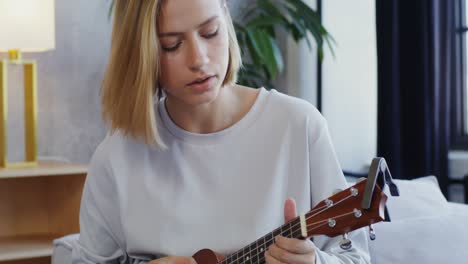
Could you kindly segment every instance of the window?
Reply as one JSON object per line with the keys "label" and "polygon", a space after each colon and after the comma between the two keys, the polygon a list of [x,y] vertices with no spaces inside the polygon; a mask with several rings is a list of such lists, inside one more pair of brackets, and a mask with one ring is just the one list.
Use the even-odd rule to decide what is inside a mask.
{"label": "window", "polygon": [[453,107],[452,118],[452,148],[468,150],[468,22],[468,9],[467,0],[457,0],[455,8],[455,31],[454,52],[455,63],[453,72],[454,76],[454,87],[457,88],[453,91],[452,102]]}

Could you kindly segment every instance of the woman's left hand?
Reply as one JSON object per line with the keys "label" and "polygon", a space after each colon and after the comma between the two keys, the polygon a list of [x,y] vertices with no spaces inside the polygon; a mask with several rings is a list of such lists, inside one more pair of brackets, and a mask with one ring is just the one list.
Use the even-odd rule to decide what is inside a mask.
{"label": "woman's left hand", "polygon": [[[315,247],[312,241],[309,239],[302,240],[293,238],[289,238],[281,236],[277,236],[275,239],[275,243],[272,244],[265,253],[265,260],[267,264],[314,264],[316,258],[315,251]],[[285,221],[286,223],[293,219],[297,217],[296,205],[294,199],[287,199],[285,203],[284,212]]]}

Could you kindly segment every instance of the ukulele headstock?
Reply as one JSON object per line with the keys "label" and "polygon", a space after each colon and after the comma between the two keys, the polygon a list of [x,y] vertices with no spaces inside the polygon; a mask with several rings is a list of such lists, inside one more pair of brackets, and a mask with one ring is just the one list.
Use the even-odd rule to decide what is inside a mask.
{"label": "ukulele headstock", "polygon": [[337,193],[319,203],[309,212],[305,216],[306,227],[307,233],[307,237],[318,235],[326,235],[332,237],[348,233],[349,232],[385,220],[384,212],[387,199],[386,194],[381,190],[379,186],[375,186],[372,196],[371,208],[367,209],[363,209],[361,205],[363,198],[367,180],[363,180],[355,185]]}

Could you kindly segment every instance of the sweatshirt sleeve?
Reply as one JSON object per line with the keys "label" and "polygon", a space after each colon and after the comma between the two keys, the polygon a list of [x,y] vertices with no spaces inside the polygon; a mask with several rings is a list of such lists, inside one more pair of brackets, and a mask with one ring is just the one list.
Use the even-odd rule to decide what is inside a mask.
{"label": "sweatshirt sleeve", "polygon": [[[311,201],[312,207],[321,201],[331,196],[336,189],[347,189],[346,181],[336,156],[331,140],[328,129],[327,122],[320,113],[316,111],[313,118],[308,119],[309,153],[310,171]],[[315,236],[313,240],[316,247],[316,264],[326,264],[365,264],[370,263],[370,258],[366,231],[362,228],[349,233],[348,237],[352,242],[352,248],[349,250],[344,250],[340,248],[339,243],[343,237],[340,236],[332,238],[325,236]]]}
{"label": "sweatshirt sleeve", "polygon": [[94,154],[90,164],[82,196],[80,212],[80,238],[72,250],[72,264],[111,263],[130,263],[126,256],[120,218],[118,200],[118,194],[115,182],[112,176],[112,172],[108,163],[108,159],[102,143]]}

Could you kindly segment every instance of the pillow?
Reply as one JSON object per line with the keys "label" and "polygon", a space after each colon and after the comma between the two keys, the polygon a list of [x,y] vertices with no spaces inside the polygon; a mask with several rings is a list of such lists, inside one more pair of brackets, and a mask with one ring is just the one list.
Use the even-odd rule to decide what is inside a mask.
{"label": "pillow", "polygon": [[468,230],[465,225],[468,221],[468,205],[460,205],[453,209],[449,206],[449,214],[422,218],[408,218],[404,220],[389,222],[378,223],[374,227],[376,234],[376,240],[368,242],[372,260],[372,263],[385,264],[392,264],[396,263],[401,264],[409,263],[414,264],[466,263],[468,259]]}
{"label": "pillow", "polygon": [[400,196],[394,197],[390,195],[387,186],[384,190],[388,197],[387,206],[392,223],[409,219],[433,217],[443,215],[447,215],[449,211],[448,203],[441,191],[436,176],[427,176],[411,180],[394,180],[399,189]]}
{"label": "pillow", "polygon": [[373,263],[383,264],[428,263],[462,263],[468,259],[468,252],[466,248],[468,244],[468,229],[464,228],[468,220],[468,205],[459,205],[455,206],[447,201],[440,190],[436,177],[428,176],[411,180],[394,180],[400,191],[400,196],[394,198],[389,194],[387,186],[384,190],[388,196],[387,205],[392,222],[381,222],[374,225],[377,240],[369,241],[369,249]]}

